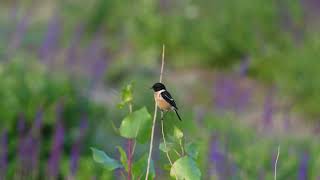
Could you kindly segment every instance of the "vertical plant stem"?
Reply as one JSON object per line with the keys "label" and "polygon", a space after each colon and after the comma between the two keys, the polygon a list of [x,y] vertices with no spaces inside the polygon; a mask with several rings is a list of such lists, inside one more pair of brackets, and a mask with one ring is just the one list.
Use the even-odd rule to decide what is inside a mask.
{"label": "vertical plant stem", "polygon": [[[155,126],[157,114],[157,103],[155,100],[155,108],[154,112],[153,123],[151,133],[150,146],[149,150],[148,161],[146,175],[145,180],[148,180],[149,171],[150,167],[150,165],[152,154],[153,145],[154,133]],[[162,60],[161,67],[160,76],[159,80],[161,84],[162,81],[163,72],[164,66],[164,61],[165,49],[165,45],[163,45],[162,54]]]}
{"label": "vertical plant stem", "polygon": [[277,165],[279,157],[280,151],[280,145],[279,145],[277,150],[277,154],[274,167],[274,180],[278,179],[277,178]]}
{"label": "vertical plant stem", "polygon": [[[164,131],[164,126],[163,119],[161,119],[161,125],[162,135],[164,143],[164,144],[166,151],[166,155],[169,161],[171,166],[173,165],[172,161],[169,155],[169,152],[167,151],[167,147]],[[161,118],[163,118],[163,114],[161,111]]]}
{"label": "vertical plant stem", "polygon": [[184,147],[183,146],[182,139],[179,140],[179,146],[180,144],[182,156],[186,155],[185,154]]}
{"label": "vertical plant stem", "polygon": [[127,152],[128,160],[128,173],[127,180],[131,180],[132,174],[132,141],[134,140],[130,139],[128,141],[128,148]]}
{"label": "vertical plant stem", "polygon": [[[166,155],[170,163],[170,164],[172,168],[173,164],[169,154],[169,151],[167,151],[167,146],[165,136],[164,129],[163,116],[163,112],[161,112],[161,123],[162,135],[163,139],[166,152]],[[178,179],[176,174],[173,175],[175,175],[175,179],[177,180]]]}
{"label": "vertical plant stem", "polygon": [[[133,147],[132,147],[134,139],[133,141],[133,139],[129,139],[128,142],[127,157],[128,155],[128,173],[127,180],[131,180],[132,178],[132,165],[133,151]],[[129,112],[131,115],[132,111],[132,105],[133,104],[129,103]]]}

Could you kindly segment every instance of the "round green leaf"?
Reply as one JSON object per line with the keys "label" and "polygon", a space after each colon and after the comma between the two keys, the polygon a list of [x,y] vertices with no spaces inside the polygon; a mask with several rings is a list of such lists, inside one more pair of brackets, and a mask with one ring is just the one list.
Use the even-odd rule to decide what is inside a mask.
{"label": "round green leaf", "polygon": [[94,161],[98,163],[103,165],[106,169],[110,171],[121,167],[123,166],[116,160],[111,158],[104,152],[95,148],[91,148],[93,155],[93,157]]}
{"label": "round green leaf", "polygon": [[191,157],[186,156],[181,158],[176,161],[175,162],[171,168],[170,173],[171,176],[175,178],[176,176],[178,179],[189,180],[200,180],[201,178],[201,173],[196,163]]}
{"label": "round green leaf", "polygon": [[146,107],[144,107],[140,109],[132,113],[131,113],[126,117],[123,120],[120,127],[120,135],[126,138],[127,138],[131,139],[136,138],[138,142],[143,143],[144,143],[148,140],[150,136],[151,126],[152,125],[151,116],[147,110]]}

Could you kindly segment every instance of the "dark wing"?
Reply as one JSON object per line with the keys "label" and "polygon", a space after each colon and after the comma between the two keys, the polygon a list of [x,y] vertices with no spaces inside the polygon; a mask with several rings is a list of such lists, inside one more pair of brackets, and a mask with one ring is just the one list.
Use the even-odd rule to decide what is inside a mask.
{"label": "dark wing", "polygon": [[161,94],[162,98],[164,99],[172,106],[176,109],[178,109],[174,100],[168,91],[163,91]]}

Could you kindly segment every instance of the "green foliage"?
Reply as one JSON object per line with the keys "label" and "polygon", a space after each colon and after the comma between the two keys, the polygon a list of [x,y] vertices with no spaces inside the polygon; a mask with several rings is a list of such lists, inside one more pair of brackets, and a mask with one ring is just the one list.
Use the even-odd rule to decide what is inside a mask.
{"label": "green foliage", "polygon": [[171,177],[177,177],[178,179],[193,180],[200,180],[201,178],[201,173],[196,163],[191,157],[186,156],[177,160],[173,165],[170,172]]}
{"label": "green foliage", "polygon": [[174,137],[179,140],[183,138],[183,133],[179,128],[175,126],[174,129]]}
{"label": "green foliage", "polygon": [[[169,61],[181,65],[197,64],[201,66],[211,65],[212,66],[229,66],[238,61],[245,55],[253,55],[264,52],[264,48],[283,49],[291,42],[292,37],[286,32],[280,30],[284,29],[281,23],[282,18],[281,7],[287,8],[289,17],[293,16],[293,21],[302,27],[301,20],[303,16],[299,1],[283,1],[280,3],[275,0],[266,1],[262,0],[248,0],[226,1],[217,0],[209,1],[194,1],[172,2],[168,3],[168,7],[158,7],[158,1],[152,0],[147,2],[142,0],[135,1],[134,3],[126,1],[121,2],[111,1],[107,3],[103,0],[98,0],[96,9],[92,10],[92,18],[89,20],[92,28],[96,28],[100,26],[104,26],[108,27],[110,46],[115,49],[121,48],[120,40],[124,38],[128,44],[134,44],[135,49],[129,52],[129,59],[135,58],[135,61],[150,63],[150,55],[154,55],[160,44],[159,42],[165,42],[167,47],[171,50],[166,55],[176,61]],[[189,31],[184,31],[187,26]],[[144,7],[142,12],[140,7]],[[134,52],[144,52],[138,54]]]}
{"label": "green foliage", "polygon": [[131,113],[123,119],[123,120],[120,127],[120,135],[126,138],[132,139],[135,138],[141,143],[145,143],[148,139],[150,136],[150,128],[152,124],[151,117],[151,116],[145,107]]}
{"label": "green foliage", "polygon": [[172,151],[175,146],[175,144],[170,142],[166,142],[166,146],[164,143],[165,142],[161,142],[159,145],[159,148],[161,151],[166,153]]}
{"label": "green foliage", "polygon": [[119,108],[123,108],[126,104],[128,104],[132,103],[133,97],[132,91],[133,85],[131,82],[130,84],[126,85],[125,88],[122,89],[121,96],[121,101],[118,105]]}
{"label": "green foliage", "polygon": [[194,143],[188,143],[186,146],[185,150],[188,155],[194,159],[197,159],[199,155],[199,147]]}
{"label": "green foliage", "polygon": [[[137,141],[141,143],[145,143],[148,139],[150,137],[150,133],[152,124],[151,120],[151,116],[145,107],[138,110],[129,113],[122,121],[119,130],[121,136],[133,142]],[[108,170],[113,170],[117,168],[124,168],[128,174],[132,173],[133,179],[139,179],[143,178],[146,174],[147,163],[148,158],[147,154],[142,155],[140,159],[134,162],[133,161],[133,154],[131,161],[129,162],[127,155],[121,146],[116,146],[120,154],[120,159],[121,165],[115,160],[109,157],[103,152],[94,148],[92,148],[93,153],[93,157],[95,161],[107,167]],[[128,105],[131,110],[132,108],[132,102],[133,98],[132,91],[132,84],[129,84],[122,90],[120,108],[123,108],[124,105]],[[154,179],[155,175],[155,171],[154,166],[152,160],[151,164],[149,176],[150,179]],[[129,172],[129,163],[132,165],[132,172]],[[134,149],[131,150],[134,151]]]}
{"label": "green foliage", "polygon": [[[133,177],[139,179],[145,179],[147,166],[148,158],[148,156],[149,155],[145,154],[138,160],[133,164]],[[148,179],[154,179],[156,174],[155,173],[154,163],[152,159],[151,161],[149,173],[149,175]]]}
{"label": "green foliage", "polygon": [[320,102],[320,95],[318,90],[320,87],[320,74],[318,70],[320,67],[318,62],[319,56],[318,49],[320,48],[320,44],[317,35],[311,35],[306,41],[302,42],[303,46],[296,47],[294,46],[287,50],[275,50],[264,56],[254,58],[254,63],[251,70],[251,75],[274,85],[279,88],[281,94],[286,98],[291,99],[293,107],[310,116],[315,119],[319,116],[318,105]]}
{"label": "green foliage", "polygon": [[125,170],[128,171],[128,161],[127,163],[128,159],[126,153],[121,146],[117,146],[117,148],[120,154],[120,161],[122,164],[124,168],[125,166]]}
{"label": "green foliage", "polygon": [[95,148],[91,148],[93,155],[93,157],[94,161],[102,165],[108,170],[110,171],[115,169],[120,168],[122,167],[120,163],[116,160],[111,158],[104,152]]}

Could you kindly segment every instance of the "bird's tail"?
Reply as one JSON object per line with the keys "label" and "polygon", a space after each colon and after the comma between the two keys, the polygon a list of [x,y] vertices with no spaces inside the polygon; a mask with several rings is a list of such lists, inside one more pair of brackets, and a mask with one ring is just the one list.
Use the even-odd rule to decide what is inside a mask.
{"label": "bird's tail", "polygon": [[180,121],[182,121],[182,120],[176,109],[174,109],[175,112]]}

